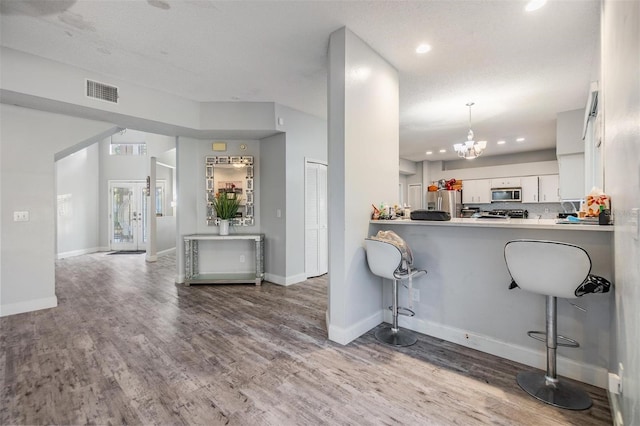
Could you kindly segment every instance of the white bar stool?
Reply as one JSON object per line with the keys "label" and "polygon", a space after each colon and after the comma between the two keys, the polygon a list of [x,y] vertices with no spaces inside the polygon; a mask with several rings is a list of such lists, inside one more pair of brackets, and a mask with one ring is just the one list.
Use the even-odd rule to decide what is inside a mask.
{"label": "white bar stool", "polygon": [[557,335],[557,298],[576,298],[587,293],[608,293],[611,284],[606,279],[590,274],[591,262],[587,252],[578,246],[561,242],[537,240],[517,240],[506,243],[504,250],[505,262],[513,280],[511,288],[516,286],[528,291],[546,296],[546,332],[533,331],[527,332],[530,337],[546,342],[547,352],[547,364],[546,373],[535,371],[517,373],[517,382],[521,388],[532,396],[544,402],[557,407],[573,410],[583,410],[591,407],[592,401],[588,394],[582,389],[558,379],[556,369],[556,346],[579,347],[578,341]]}
{"label": "white bar stool", "polygon": [[409,264],[406,270],[403,267],[402,253],[398,247],[392,243],[375,239],[369,238],[365,240],[365,245],[367,261],[370,269],[373,274],[393,281],[392,293],[392,304],[389,308],[392,312],[392,325],[378,329],[375,334],[376,339],[387,344],[400,347],[410,346],[416,343],[417,338],[412,332],[400,329],[398,325],[398,315],[414,316],[414,312],[406,308],[398,307],[398,282],[406,279],[419,277],[426,274],[426,270],[412,270]]}

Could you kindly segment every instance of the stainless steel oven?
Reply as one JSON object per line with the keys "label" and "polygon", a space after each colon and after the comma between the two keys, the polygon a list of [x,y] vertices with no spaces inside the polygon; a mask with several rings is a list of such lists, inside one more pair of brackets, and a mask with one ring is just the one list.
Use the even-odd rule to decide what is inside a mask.
{"label": "stainless steel oven", "polygon": [[493,188],[491,191],[491,202],[522,202],[521,196],[522,192],[521,188]]}

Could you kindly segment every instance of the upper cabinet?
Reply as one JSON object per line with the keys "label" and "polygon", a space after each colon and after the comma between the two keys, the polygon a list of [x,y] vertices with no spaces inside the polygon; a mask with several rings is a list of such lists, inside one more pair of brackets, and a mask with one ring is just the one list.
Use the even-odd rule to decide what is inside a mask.
{"label": "upper cabinet", "polygon": [[559,181],[559,175],[544,175],[538,177],[539,187],[539,202],[542,203],[560,202]]}
{"label": "upper cabinet", "polygon": [[520,178],[521,186],[522,190],[521,197],[523,203],[538,203],[539,189],[538,176],[529,176]]}
{"label": "upper cabinet", "polygon": [[509,178],[499,178],[491,180],[491,188],[516,188],[521,187],[521,178],[517,177],[513,177]]}
{"label": "upper cabinet", "polygon": [[462,202],[468,204],[485,204],[491,202],[491,179],[479,179],[475,180],[463,180],[462,198]]}

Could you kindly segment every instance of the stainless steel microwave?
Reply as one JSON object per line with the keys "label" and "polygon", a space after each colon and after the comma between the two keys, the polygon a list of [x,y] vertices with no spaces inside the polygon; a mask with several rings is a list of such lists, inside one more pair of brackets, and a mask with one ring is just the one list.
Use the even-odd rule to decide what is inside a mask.
{"label": "stainless steel microwave", "polygon": [[491,190],[491,202],[522,202],[521,196],[522,192],[521,188],[495,188]]}

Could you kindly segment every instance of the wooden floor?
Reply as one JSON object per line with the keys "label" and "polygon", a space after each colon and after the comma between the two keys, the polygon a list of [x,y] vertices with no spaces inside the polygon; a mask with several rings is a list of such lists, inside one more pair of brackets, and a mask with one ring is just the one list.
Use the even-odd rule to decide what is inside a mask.
{"label": "wooden floor", "polygon": [[0,424],[174,424],[239,425],[401,425],[601,425],[612,424],[604,390],[584,385],[594,400],[594,407],[582,413],[559,409],[538,402],[520,390],[513,378],[522,365],[423,335],[413,347],[398,349],[377,343],[371,331],[345,347],[328,341],[325,322],[327,283],[323,277],[285,288],[267,283],[260,287],[248,285],[188,286],[174,284],[174,256],[161,257],[156,264],[145,263],[143,255],[111,256],[96,254],[58,260],[56,272],[58,308],[0,318],[0,373],[3,384],[0,405]]}

